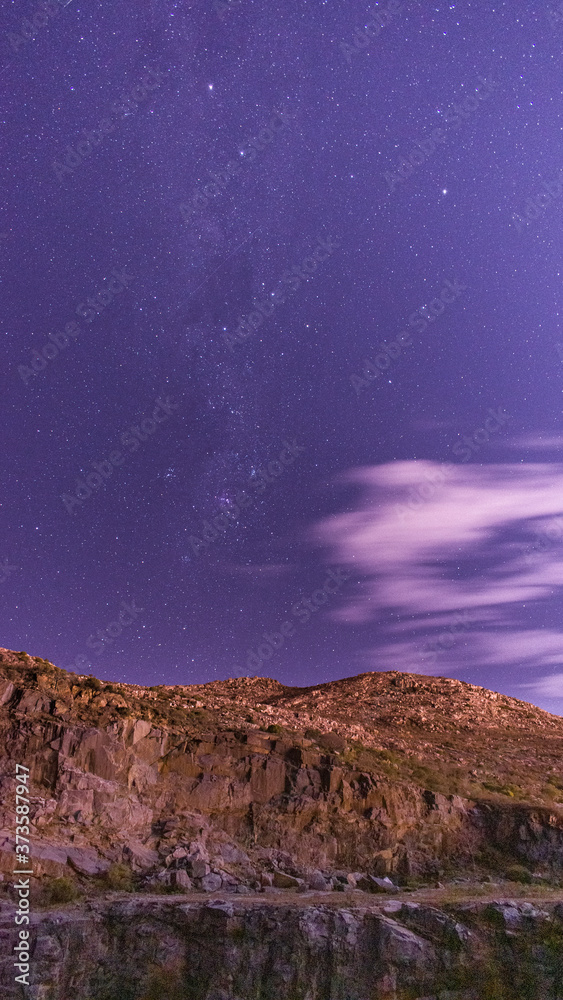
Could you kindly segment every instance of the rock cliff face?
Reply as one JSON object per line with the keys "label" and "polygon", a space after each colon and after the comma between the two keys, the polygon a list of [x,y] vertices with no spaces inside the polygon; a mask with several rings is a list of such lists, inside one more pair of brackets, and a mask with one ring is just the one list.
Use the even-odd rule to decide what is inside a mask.
{"label": "rock cliff face", "polygon": [[[12,948],[17,777],[16,763],[29,769],[32,938],[32,1000],[324,1000],[523,1000],[563,1000],[561,961],[563,912],[552,892],[561,885],[563,854],[563,720],[521,702],[456,681],[396,673],[368,674],[311,688],[287,688],[268,678],[242,678],[198,686],[142,688],[66,673],[43,659],[0,649],[0,900],[3,942]],[[462,911],[415,902],[416,885],[473,878],[544,882],[552,903],[469,903]],[[15,1000],[13,961],[5,958],[0,974],[3,997]],[[372,893],[390,894],[378,907]]]}
{"label": "rock cliff face", "polygon": [[[440,907],[390,899],[386,904],[333,907],[303,901],[292,905],[260,901],[194,900],[156,896],[98,900],[85,907],[55,910],[34,919],[29,995],[36,1000],[416,1000],[559,1000],[563,995],[563,904],[534,904],[507,900]],[[3,1000],[21,1000],[20,987],[14,985],[11,961],[5,958],[0,970]],[[0,913],[0,935],[8,955],[16,940],[10,913]]]}
{"label": "rock cliff face", "polygon": [[[69,870],[84,879],[104,875],[114,863],[127,863],[138,883],[204,889],[258,887],[264,876],[292,878],[329,889],[352,872],[400,878],[438,872],[450,864],[508,865],[519,861],[532,867],[560,867],[563,860],[563,783],[554,764],[563,747],[563,720],[522,703],[490,692],[438,678],[371,674],[309,689],[288,689],[269,679],[247,678],[195,687],[142,689],[71,675],[37,658],[0,649],[1,812],[0,871],[12,868],[15,825],[15,761],[29,767],[33,856],[36,874],[60,875]],[[503,760],[520,761],[535,784],[527,796],[493,792],[502,763],[492,754],[479,782],[466,783],[463,796],[456,791],[460,771],[432,770],[438,747],[462,760],[494,752],[495,738]],[[405,731],[404,717],[412,717],[416,705],[417,723]],[[447,716],[444,691],[450,697]]]}

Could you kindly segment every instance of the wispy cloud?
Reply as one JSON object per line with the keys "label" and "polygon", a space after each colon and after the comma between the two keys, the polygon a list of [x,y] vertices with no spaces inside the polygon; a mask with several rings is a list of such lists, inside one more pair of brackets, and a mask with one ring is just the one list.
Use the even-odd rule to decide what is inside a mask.
{"label": "wispy cloud", "polygon": [[470,662],[476,667],[495,665],[537,668],[563,664],[563,632],[524,626],[533,610],[554,597],[563,583],[563,545],[552,545],[524,557],[538,524],[543,528],[563,512],[563,463],[449,465],[448,475],[411,517],[400,517],[397,512],[415,485],[441,467],[430,461],[403,461],[352,470],[340,479],[344,484],[357,483],[362,492],[354,510],[326,518],[314,530],[315,540],[329,546],[329,560],[352,566],[364,579],[363,588],[357,588],[335,614],[343,622],[359,624],[380,621],[382,642],[364,656],[380,669],[408,669],[437,673],[435,659],[430,668],[421,659],[421,644],[464,615],[471,625],[456,633],[456,642],[442,642],[449,671]]}
{"label": "wispy cloud", "polygon": [[563,435],[534,433],[515,437],[507,443],[507,446],[518,451],[527,450],[547,450],[551,451],[555,450],[559,451],[563,449]]}

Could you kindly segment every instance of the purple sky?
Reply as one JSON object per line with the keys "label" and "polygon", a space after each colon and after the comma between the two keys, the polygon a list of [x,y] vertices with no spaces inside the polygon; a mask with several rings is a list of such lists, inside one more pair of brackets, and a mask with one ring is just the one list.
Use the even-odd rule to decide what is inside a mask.
{"label": "purple sky", "polygon": [[265,3],[248,0],[115,4],[9,2],[1,16],[0,51],[3,207],[0,211],[3,465],[0,504],[0,643],[86,673],[147,684],[200,682],[245,673],[267,674],[290,684],[312,684],[368,670],[400,669],[458,677],[563,712],[563,503],[561,214],[563,207],[561,76],[563,14],[555,4],[476,3]]}

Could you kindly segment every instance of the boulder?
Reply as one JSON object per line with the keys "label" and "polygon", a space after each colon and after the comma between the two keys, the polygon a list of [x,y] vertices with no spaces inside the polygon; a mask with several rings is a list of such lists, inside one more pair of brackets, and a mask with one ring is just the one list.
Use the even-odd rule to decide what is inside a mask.
{"label": "boulder", "polygon": [[14,691],[14,685],[11,681],[7,680],[0,681],[0,705],[3,705],[9,701]]}
{"label": "boulder", "polygon": [[169,884],[174,887],[187,891],[193,888],[192,881],[185,870],[180,869],[169,872]]}
{"label": "boulder", "polygon": [[129,840],[123,847],[123,860],[130,864],[134,871],[141,871],[152,867],[158,863],[159,859],[158,852],[150,849],[137,840]]}
{"label": "boulder", "polygon": [[356,887],[364,891],[376,893],[395,892],[399,891],[399,887],[394,884],[388,877],[381,878],[371,875],[362,875],[356,882]]}
{"label": "boulder", "polygon": [[287,874],[287,873],[279,871],[275,871],[273,875],[273,887],[284,889],[293,888],[297,888],[304,884],[304,880]]}
{"label": "boulder", "polygon": [[358,872],[354,872],[347,875],[347,881],[349,885],[353,888],[357,887],[358,881],[362,879],[364,873]]}
{"label": "boulder", "polygon": [[325,878],[320,871],[313,872],[308,878],[307,883],[309,888],[316,891],[326,891],[331,888],[330,883]]}
{"label": "boulder", "polygon": [[210,872],[210,867],[207,861],[189,856],[186,860],[186,866],[188,871],[193,878],[202,878],[207,876]]}
{"label": "boulder", "polygon": [[380,892],[394,892],[398,891],[398,886],[396,885],[387,877],[379,878],[381,877],[371,876],[375,888],[371,891]]}
{"label": "boulder", "polygon": [[226,863],[241,864],[249,862],[249,856],[235,844],[225,843],[217,846],[217,852]]}
{"label": "boulder", "polygon": [[44,842],[32,842],[30,851],[32,858],[36,859],[52,861],[63,865],[67,864],[69,849],[65,847],[60,846]]}
{"label": "boulder", "polygon": [[79,848],[71,847],[67,849],[68,857],[68,861],[73,868],[80,874],[93,876],[102,874],[108,871],[110,867],[110,863],[107,859],[101,858],[99,854],[95,851],[87,848]]}
{"label": "boulder", "polygon": [[222,886],[222,879],[220,875],[211,872],[198,880],[200,888],[205,892],[211,892],[219,890]]}

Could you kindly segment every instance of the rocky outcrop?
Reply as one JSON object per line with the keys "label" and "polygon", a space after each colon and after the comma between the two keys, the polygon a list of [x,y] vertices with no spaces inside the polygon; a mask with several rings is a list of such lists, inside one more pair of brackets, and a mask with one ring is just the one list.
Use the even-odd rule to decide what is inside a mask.
{"label": "rocky outcrop", "polygon": [[[241,900],[194,901],[189,897],[166,898],[155,896],[91,901],[88,905],[48,911],[34,918],[30,927],[30,988],[25,994],[37,1000],[292,1000],[521,1000],[556,1000],[563,995],[563,905],[522,903],[511,899],[438,908],[394,899],[380,905],[355,905],[338,908],[325,905]],[[17,938],[12,915],[5,906],[0,916],[0,935],[4,944],[0,983],[3,1000],[21,1000],[21,988],[15,984],[11,955]]]}
{"label": "rocky outcrop", "polygon": [[[284,689],[276,681],[247,679],[212,684],[207,709],[183,687],[181,708],[171,708],[169,720],[155,723],[155,691],[108,685],[61,671],[44,661],[0,650],[0,729],[4,751],[0,758],[0,872],[13,868],[15,821],[15,761],[30,767],[31,849],[36,876],[70,873],[84,885],[104,876],[114,864],[126,864],[139,885],[202,890],[259,888],[268,873],[277,885],[293,878],[295,886],[337,888],[353,875],[360,887],[375,889],[374,879],[389,876],[400,882],[410,876],[439,874],[447,865],[479,862],[485,872],[488,862],[523,863],[533,868],[560,870],[563,860],[563,812],[555,802],[550,806],[448,794],[389,772],[389,758],[349,739],[334,731],[288,729],[275,722],[258,728],[247,707],[287,712],[287,705],[308,706],[307,718],[334,699],[334,684],[314,689]],[[368,676],[375,678],[370,690],[382,684],[377,674],[339,682],[341,712],[355,680],[365,696]],[[563,746],[563,721],[543,713],[552,740]],[[393,674],[387,686],[409,693],[419,683]],[[177,697],[158,691],[159,704],[177,703]],[[483,718],[491,716],[493,699],[484,699]],[[224,720],[237,709],[237,724],[228,729]],[[220,702],[221,715],[210,716]]]}
{"label": "rocky outcrop", "polygon": [[[169,732],[125,719],[102,730],[29,718],[15,720],[6,732],[14,757],[31,768],[32,852],[37,873],[60,874],[66,865],[82,875],[98,875],[117,862],[127,862],[134,872],[154,873],[159,869],[184,869],[197,886],[218,888],[216,875],[253,883],[266,863],[273,867],[276,852],[283,852],[289,876],[304,876],[309,868],[327,873],[334,869],[400,876],[437,871],[447,858],[470,859],[485,845],[494,843],[517,859],[540,865],[556,864],[563,855],[563,819],[545,810],[513,806],[502,810],[341,766],[332,755],[316,752],[280,737],[261,735],[259,744],[246,733],[226,732],[175,742]],[[8,871],[12,863],[16,780],[5,760],[2,779],[2,830],[0,863]]]}

